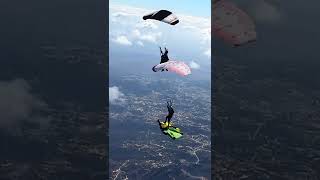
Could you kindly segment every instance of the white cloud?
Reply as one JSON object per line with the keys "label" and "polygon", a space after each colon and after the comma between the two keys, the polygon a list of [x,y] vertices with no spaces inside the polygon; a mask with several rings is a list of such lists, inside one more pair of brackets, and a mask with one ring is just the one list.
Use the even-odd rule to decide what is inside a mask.
{"label": "white cloud", "polygon": [[153,30],[158,29],[158,27],[154,22],[148,21],[144,21],[141,23],[136,24],[136,27],[142,29],[152,29]]}
{"label": "white cloud", "polygon": [[[130,38],[132,41],[138,40],[142,42],[157,43],[162,36],[160,28],[175,28],[174,30],[178,31],[192,33],[193,37],[199,38],[199,42],[205,44],[205,46],[209,46],[211,41],[211,35],[210,31],[211,27],[211,21],[210,17],[199,17],[187,15],[183,14],[175,13],[180,20],[179,24],[173,27],[163,25],[159,22],[148,20],[146,21],[142,20],[142,15],[149,13],[156,10],[146,9],[129,6],[112,3],[110,6],[110,12],[116,12],[112,14],[116,17],[118,22],[113,26],[121,26],[121,30],[124,31],[123,34]],[[119,30],[113,27],[114,31],[119,31]],[[134,36],[131,38],[130,35]]]}
{"label": "white cloud", "polygon": [[205,55],[209,58],[211,58],[211,49],[209,49],[205,51],[204,54]]}
{"label": "white cloud", "polygon": [[131,46],[132,44],[128,39],[126,36],[120,35],[122,36],[119,36],[112,40],[115,42],[119,44],[124,45]]}
{"label": "white cloud", "polygon": [[141,35],[139,38],[141,40],[153,43],[159,42],[157,41],[161,38],[162,34],[163,33],[160,32],[156,33],[150,33]]}
{"label": "white cloud", "polygon": [[201,42],[204,43],[210,44],[211,42],[211,20],[210,18],[198,17],[186,15],[181,15],[181,19],[182,17],[184,22],[181,22],[181,25],[183,29],[190,31],[194,33],[199,37]]}
{"label": "white cloud", "polygon": [[109,102],[112,104],[116,104],[123,103],[125,101],[124,97],[125,95],[121,92],[120,91],[118,87],[116,86],[111,86],[113,87],[109,87]]}
{"label": "white cloud", "polygon": [[31,87],[28,82],[22,79],[17,79],[12,81],[4,82],[0,82],[0,100],[1,98],[0,105],[0,129],[4,128],[8,130],[12,127],[16,127],[20,122],[25,121],[32,121],[34,122],[39,120],[38,124],[44,122],[46,118],[40,118],[40,120],[36,118],[34,112],[45,109],[47,106],[47,104],[35,95],[31,93]]}
{"label": "white cloud", "polygon": [[142,19],[141,15],[144,14],[150,13],[151,12],[156,10],[149,10],[141,8],[134,7],[125,5],[112,3],[109,7],[111,11],[122,12],[129,16],[136,16],[141,18]]}
{"label": "white cloud", "polygon": [[124,12],[116,12],[112,14],[112,17],[118,18],[122,18],[126,16],[128,16],[130,15]]}
{"label": "white cloud", "polygon": [[119,12],[121,11],[113,13],[112,12],[112,16],[117,17],[124,16],[128,16],[131,15],[125,12]]}
{"label": "white cloud", "polygon": [[137,41],[136,44],[143,47],[144,46],[143,42],[139,41]]}
{"label": "white cloud", "polygon": [[148,32],[142,33],[140,30],[136,29],[132,31],[132,35],[134,39],[141,41],[144,41],[153,43],[157,43],[160,38],[161,38],[162,34],[161,32]]}
{"label": "white cloud", "polygon": [[199,29],[198,28],[194,26],[188,25],[184,25],[186,26],[182,26],[183,29],[191,31],[195,31]]}
{"label": "white cloud", "polygon": [[110,17],[111,21],[111,22],[119,24],[121,24],[126,25],[124,24],[128,23],[121,20],[124,19],[131,17],[129,16],[131,15],[125,12],[116,12],[112,13]]}
{"label": "white cloud", "polygon": [[132,33],[134,37],[140,37],[141,36],[141,32],[137,29],[134,29]]}
{"label": "white cloud", "polygon": [[201,39],[202,43],[212,44],[211,43],[211,26],[210,28],[202,29],[201,32]]}
{"label": "white cloud", "polygon": [[199,69],[200,67],[200,65],[193,61],[191,61],[190,64],[189,64],[192,69]]}

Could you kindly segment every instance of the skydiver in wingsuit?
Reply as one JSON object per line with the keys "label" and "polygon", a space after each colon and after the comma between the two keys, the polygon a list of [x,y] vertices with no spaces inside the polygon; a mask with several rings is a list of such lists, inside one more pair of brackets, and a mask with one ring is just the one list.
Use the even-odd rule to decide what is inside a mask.
{"label": "skydiver in wingsuit", "polygon": [[[167,102],[168,115],[166,117],[165,123],[164,121],[161,125],[161,128],[165,129],[166,128],[170,126],[172,124],[170,123],[172,116],[173,118],[174,111],[172,107],[172,101],[170,100],[171,101]],[[160,120],[157,121],[160,123]]]}
{"label": "skydiver in wingsuit", "polygon": [[167,102],[168,115],[166,116],[166,120],[164,122],[160,122],[159,118],[158,120],[159,126],[161,130],[165,135],[169,135],[172,139],[176,139],[181,137],[183,134],[180,130],[179,128],[172,126],[172,124],[170,123],[172,116],[173,118],[174,111],[172,107],[172,101],[170,100],[171,101]]}

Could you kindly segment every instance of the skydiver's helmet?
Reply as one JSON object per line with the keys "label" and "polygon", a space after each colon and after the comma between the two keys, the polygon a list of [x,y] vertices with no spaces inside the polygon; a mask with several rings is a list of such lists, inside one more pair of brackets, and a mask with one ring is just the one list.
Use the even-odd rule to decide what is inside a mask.
{"label": "skydiver's helmet", "polygon": [[157,65],[153,66],[152,70],[155,72],[156,72],[155,68],[156,66]]}

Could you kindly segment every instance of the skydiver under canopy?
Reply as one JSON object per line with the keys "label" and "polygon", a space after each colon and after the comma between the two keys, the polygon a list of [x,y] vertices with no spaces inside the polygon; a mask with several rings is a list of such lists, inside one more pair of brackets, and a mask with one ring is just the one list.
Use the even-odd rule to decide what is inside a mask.
{"label": "skydiver under canopy", "polygon": [[[169,61],[168,54],[168,50],[165,46],[165,50],[164,54],[161,48],[162,47],[159,47],[160,49],[161,60],[160,63],[161,64],[165,63]],[[155,66],[151,69],[155,72],[157,72],[157,70],[155,69],[157,65]],[[163,72],[164,70],[168,71],[168,69],[164,68],[160,70]]]}
{"label": "skydiver under canopy", "polygon": [[173,139],[177,139],[181,137],[183,134],[180,130],[179,128],[172,126],[172,124],[170,123],[172,116],[173,118],[174,111],[172,107],[172,102],[170,101],[168,102],[167,103],[168,115],[166,116],[166,120],[164,122],[160,122],[159,118],[158,120],[159,126],[161,130],[164,134],[169,136]]}
{"label": "skydiver under canopy", "polygon": [[168,51],[166,47],[165,46],[165,50],[164,54],[162,50],[161,48],[161,46],[160,49],[161,59],[160,64],[163,63],[170,61],[169,60],[168,55]]}

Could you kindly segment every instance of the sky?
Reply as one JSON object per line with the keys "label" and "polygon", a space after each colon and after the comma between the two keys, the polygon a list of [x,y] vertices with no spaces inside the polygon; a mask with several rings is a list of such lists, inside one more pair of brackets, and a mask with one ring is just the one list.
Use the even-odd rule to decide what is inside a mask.
{"label": "sky", "polygon": [[[179,13],[188,14],[194,16],[210,17],[211,15],[211,1],[207,0],[196,1],[192,0],[163,0],[159,1],[141,0],[117,0],[116,3],[119,4],[125,4],[130,6],[134,6],[149,9],[153,9],[157,8],[166,9],[171,10],[169,9],[173,9],[177,10],[174,12]],[[112,0],[111,2],[110,0],[110,4],[114,4],[116,0]]]}
{"label": "sky", "polygon": [[[193,70],[199,72],[204,70],[210,78],[211,64],[211,7],[211,1],[205,0],[200,2],[188,1],[180,4],[180,0],[164,1],[152,3],[145,1],[136,1],[120,0],[118,1],[110,1],[109,6],[109,28],[110,68],[112,68],[112,64],[119,62],[119,56],[127,55],[127,57],[132,57],[132,61],[140,61],[148,63],[152,62],[151,66],[158,64],[160,60],[159,50],[159,46],[166,46],[169,50],[169,59],[174,60],[182,61],[189,65]],[[167,9],[173,12],[179,19],[179,23],[174,26],[159,21],[151,20],[143,20],[142,17],[147,14],[161,9]]]}

